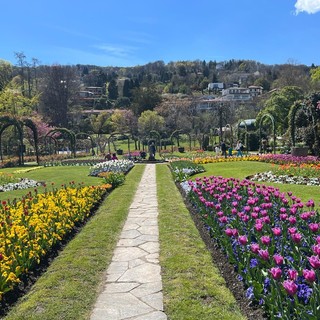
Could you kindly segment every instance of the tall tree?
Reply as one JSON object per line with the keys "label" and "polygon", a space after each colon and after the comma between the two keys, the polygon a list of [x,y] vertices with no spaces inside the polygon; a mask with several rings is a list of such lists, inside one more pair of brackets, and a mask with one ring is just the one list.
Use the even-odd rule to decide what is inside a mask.
{"label": "tall tree", "polygon": [[118,91],[118,87],[117,82],[113,79],[109,82],[108,87],[108,98],[112,100],[116,100],[118,97],[119,96]]}
{"label": "tall tree", "polygon": [[11,80],[12,78],[12,65],[8,62],[0,59],[0,92],[4,89]]}
{"label": "tall tree", "polygon": [[75,67],[55,65],[56,66],[46,66],[44,72],[44,77],[41,86],[41,98],[39,108],[40,112],[48,122],[50,124],[59,127],[67,127],[68,123],[68,112],[69,108],[74,102],[79,90],[79,81]]}
{"label": "tall tree", "polygon": [[152,84],[148,82],[145,86],[141,86],[132,90],[133,94],[133,99],[132,108],[135,115],[138,116],[143,112],[147,110],[153,110],[156,106],[160,104],[161,100],[161,96],[158,92],[154,84]]}

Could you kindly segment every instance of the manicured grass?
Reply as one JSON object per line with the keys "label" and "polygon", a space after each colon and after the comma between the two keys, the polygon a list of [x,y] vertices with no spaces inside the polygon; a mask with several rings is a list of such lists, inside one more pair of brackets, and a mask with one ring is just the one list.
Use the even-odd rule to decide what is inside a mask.
{"label": "manicured grass", "polygon": [[168,167],[164,165],[157,165],[157,185],[159,212],[160,256],[160,262],[162,269],[162,275],[164,295],[164,301],[165,311],[169,319],[173,320],[190,319],[213,320],[246,319],[241,314],[234,298],[230,291],[226,287],[225,282],[219,273],[218,269],[213,265],[211,256],[206,247],[188,211],[183,202],[182,198],[173,181]]}
{"label": "manicured grass", "polygon": [[[100,285],[104,283],[103,276],[106,269],[111,260],[116,243],[125,221],[131,203],[144,169],[144,165],[136,165],[128,174],[124,185],[114,190],[104,201],[97,212],[83,228],[79,234],[67,245],[43,275],[37,281],[29,293],[22,297],[18,304],[12,309],[4,319],[9,320],[50,320],[71,320],[88,319],[100,289]],[[60,172],[60,166],[55,172]]]}
{"label": "manicured grass", "polygon": [[[206,172],[193,176],[192,180],[198,177],[209,176],[213,175],[215,176],[232,177],[242,179],[259,172],[263,172],[271,170],[273,166],[272,164],[260,162],[248,161],[240,161],[236,162],[227,162],[213,163],[204,165]],[[317,207],[320,207],[320,186],[308,186],[304,185],[284,184],[273,183],[263,182],[258,182],[266,185],[271,185],[277,187],[282,192],[292,192],[296,196],[300,198],[304,202],[310,199],[314,200]]]}
{"label": "manicured grass", "polygon": [[[89,172],[89,166],[72,166],[50,167],[34,167],[30,166],[30,167],[9,168],[1,169],[0,172],[12,173],[19,178],[27,178],[39,181],[45,182],[46,187],[37,187],[38,193],[43,193],[45,189],[50,191],[53,185],[58,188],[62,185],[66,184],[67,185],[73,181],[77,184],[92,185],[100,185],[104,181],[100,178],[88,176]],[[30,191],[33,191],[34,187],[29,189],[17,190],[12,191],[0,193],[0,201],[9,199],[11,200],[15,198],[19,199]],[[36,168],[35,171],[31,169]]]}

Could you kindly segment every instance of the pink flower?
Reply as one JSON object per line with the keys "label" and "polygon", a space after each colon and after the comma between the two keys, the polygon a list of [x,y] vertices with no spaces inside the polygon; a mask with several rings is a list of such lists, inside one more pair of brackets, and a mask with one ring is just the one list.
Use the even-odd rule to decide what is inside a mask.
{"label": "pink flower", "polygon": [[275,236],[280,236],[281,234],[281,229],[277,227],[273,227],[275,228],[272,228],[272,231]]}
{"label": "pink flower", "polygon": [[311,270],[305,269],[303,271],[303,275],[304,277],[307,281],[312,283],[313,282],[316,280],[316,275],[314,271],[315,270]]}
{"label": "pink flower", "polygon": [[257,252],[261,249],[260,248],[259,244],[256,243],[252,243],[250,247],[252,252],[255,253],[259,253]]}
{"label": "pink flower", "polygon": [[296,280],[298,276],[298,272],[297,271],[293,269],[289,269],[288,271],[288,275],[291,281],[292,280]]}
{"label": "pink flower", "polygon": [[319,230],[319,226],[318,223],[310,223],[309,225],[309,229],[313,232],[315,233]]}
{"label": "pink flower", "polygon": [[274,267],[270,269],[270,272],[273,278],[273,279],[277,280],[281,278],[282,273],[281,269],[277,267]]}
{"label": "pink flower", "polygon": [[260,240],[261,240],[261,242],[265,245],[269,245],[271,241],[270,237],[268,236],[262,236]]}
{"label": "pink flower", "polygon": [[245,245],[248,243],[248,240],[246,236],[244,235],[241,236],[240,235],[238,239],[240,244]]}
{"label": "pink flower", "polygon": [[228,221],[226,216],[222,216],[224,217],[220,217],[219,220],[221,223],[227,223],[227,221]]}
{"label": "pink flower", "polygon": [[313,252],[319,256],[320,256],[320,244],[319,244],[312,246],[312,248]]}
{"label": "pink flower", "polygon": [[281,255],[277,254],[276,253],[273,257],[274,260],[277,265],[279,265],[283,264],[284,259],[283,258]]}
{"label": "pink flower", "polygon": [[260,215],[256,212],[252,212],[251,215],[251,216],[253,219],[257,219],[259,216]]}
{"label": "pink flower", "polygon": [[261,249],[259,250],[258,251],[258,255],[264,260],[268,260],[269,258],[269,254],[268,250],[265,250]]}
{"label": "pink flower", "polygon": [[232,229],[228,228],[225,230],[225,234],[229,237],[232,237],[233,236],[233,232]]}
{"label": "pink flower", "polygon": [[283,222],[284,221],[287,219],[288,215],[286,214],[280,214],[280,218]]}
{"label": "pink flower", "polygon": [[263,224],[262,223],[258,223],[256,225],[255,223],[255,228],[259,233],[263,228]]}
{"label": "pink flower", "polygon": [[298,287],[292,280],[286,280],[283,282],[283,286],[287,293],[291,296],[295,295],[297,291]]}
{"label": "pink flower", "polygon": [[291,227],[289,228],[288,229],[289,233],[292,234],[296,233],[297,229],[295,227]]}
{"label": "pink flower", "polygon": [[295,233],[291,235],[293,242],[298,244],[299,243],[301,242],[302,236],[300,233]]}
{"label": "pink flower", "polygon": [[243,222],[248,222],[250,218],[248,215],[244,214],[241,219],[242,219]]}
{"label": "pink flower", "polygon": [[291,225],[296,224],[296,218],[294,216],[290,216],[288,219],[290,224],[293,224]]}
{"label": "pink flower", "polygon": [[312,256],[308,258],[310,265],[315,269],[319,269],[320,267],[320,260],[318,256]]}

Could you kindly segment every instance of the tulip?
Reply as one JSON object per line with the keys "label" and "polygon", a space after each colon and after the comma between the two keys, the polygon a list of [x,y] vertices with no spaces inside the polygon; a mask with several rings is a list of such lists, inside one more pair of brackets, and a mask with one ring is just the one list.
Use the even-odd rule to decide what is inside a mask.
{"label": "tulip", "polygon": [[252,252],[255,253],[259,253],[257,252],[261,249],[260,248],[259,244],[256,243],[252,243],[250,247]]}
{"label": "tulip", "polygon": [[277,280],[281,278],[282,273],[281,269],[277,267],[274,267],[270,269],[270,272],[273,278],[273,279]]}
{"label": "tulip", "polygon": [[273,260],[274,259],[276,264],[279,265],[283,264],[284,259],[283,258],[281,255],[277,254],[273,256]]}
{"label": "tulip", "polygon": [[288,275],[291,281],[292,280],[296,280],[298,276],[298,272],[297,271],[293,269],[289,269],[288,271]]}
{"label": "tulip", "polygon": [[318,256],[312,256],[308,258],[310,265],[315,269],[319,269],[320,267],[320,260]]}
{"label": "tulip", "polygon": [[315,233],[319,230],[319,224],[317,223],[311,223],[308,225],[310,230]]}
{"label": "tulip", "polygon": [[298,244],[299,243],[301,242],[302,236],[300,233],[295,233],[291,235],[293,242]]}
{"label": "tulip", "polygon": [[314,270],[312,270],[304,269],[303,271],[303,275],[304,277],[307,281],[312,283],[312,282],[316,281],[316,272],[315,274]]}
{"label": "tulip", "polygon": [[240,235],[238,239],[240,244],[242,245],[246,245],[248,242],[248,240],[246,236],[244,235],[241,236]]}
{"label": "tulip", "polygon": [[289,233],[292,234],[296,233],[297,229],[295,227],[291,227],[289,228],[288,229]]}
{"label": "tulip", "polygon": [[261,242],[265,245],[269,245],[271,241],[270,237],[268,236],[262,236],[260,240],[261,240]]}
{"label": "tulip", "polygon": [[273,227],[275,228],[272,228],[272,231],[275,236],[280,236],[281,234],[281,229],[277,227]]}
{"label": "tulip", "polygon": [[297,291],[298,287],[292,280],[286,280],[283,282],[283,286],[287,293],[291,296],[295,295]]}
{"label": "tulip", "polygon": [[262,249],[258,250],[258,253],[260,257],[264,260],[268,260],[269,258],[269,254],[268,250],[265,250]]}
{"label": "tulip", "polygon": [[295,224],[296,222],[296,218],[294,216],[290,216],[288,219],[290,224]]}
{"label": "tulip", "polygon": [[319,256],[320,256],[320,244],[319,244],[312,246],[312,248],[313,252]]}
{"label": "tulip", "polygon": [[259,233],[263,228],[263,224],[262,223],[258,223],[256,225],[255,223],[255,228]]}

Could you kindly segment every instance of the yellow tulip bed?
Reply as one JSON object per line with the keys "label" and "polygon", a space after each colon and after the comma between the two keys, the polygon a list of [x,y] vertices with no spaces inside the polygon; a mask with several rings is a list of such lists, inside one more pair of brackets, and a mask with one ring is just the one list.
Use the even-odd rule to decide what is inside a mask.
{"label": "yellow tulip bed", "polygon": [[261,159],[259,155],[247,155],[249,156],[235,157],[236,156],[226,158],[221,156],[214,156],[198,157],[193,159],[193,161],[197,164],[217,163],[222,162],[226,162],[245,161],[261,161]]}
{"label": "yellow tulip bed", "polygon": [[111,186],[108,184],[96,187],[90,186],[76,186],[71,184],[70,186],[59,189],[54,189],[43,194],[30,194],[22,200],[11,204],[4,201],[0,205],[0,300],[2,300],[3,294],[13,289],[21,280],[24,275],[25,275],[40,263],[41,259],[45,257],[55,245],[59,244],[77,225],[84,221],[91,213],[93,208]]}

